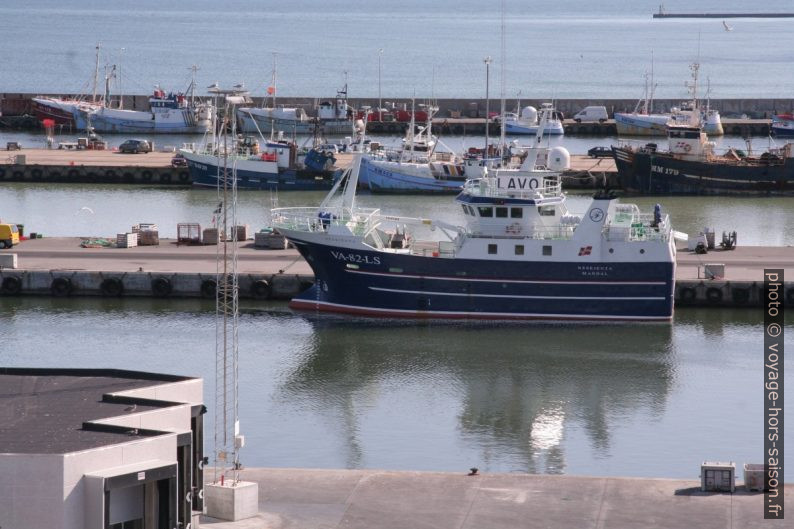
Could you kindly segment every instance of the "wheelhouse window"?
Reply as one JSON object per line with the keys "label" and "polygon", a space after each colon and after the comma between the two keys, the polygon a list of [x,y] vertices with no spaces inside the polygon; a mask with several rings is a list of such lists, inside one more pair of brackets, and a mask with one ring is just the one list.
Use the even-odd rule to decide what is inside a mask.
{"label": "wheelhouse window", "polygon": [[496,215],[494,215],[498,218],[507,218],[508,214],[508,208],[506,207],[496,207],[495,210]]}
{"label": "wheelhouse window", "polygon": [[479,206],[478,208],[480,217],[493,217],[493,207],[491,207]]}
{"label": "wheelhouse window", "polygon": [[468,207],[466,204],[462,204],[462,208],[465,215],[470,215]]}
{"label": "wheelhouse window", "polygon": [[497,244],[488,244],[488,254],[497,254]]}
{"label": "wheelhouse window", "polygon": [[548,245],[544,245],[542,248],[542,254],[545,256],[551,256],[552,254],[552,246]]}
{"label": "wheelhouse window", "polygon": [[523,208],[519,207],[511,207],[510,210],[510,217],[515,219],[519,218],[523,218]]}
{"label": "wheelhouse window", "polygon": [[524,255],[525,251],[524,250],[524,245],[515,245],[515,255]]}
{"label": "wheelhouse window", "polygon": [[556,212],[556,210],[554,206],[540,206],[539,205],[538,210],[540,216],[555,216]]}

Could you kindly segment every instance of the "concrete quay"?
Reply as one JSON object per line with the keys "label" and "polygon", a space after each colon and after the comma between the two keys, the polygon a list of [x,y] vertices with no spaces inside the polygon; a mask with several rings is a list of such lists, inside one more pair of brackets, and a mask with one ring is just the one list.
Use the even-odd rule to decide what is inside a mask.
{"label": "concrete quay", "polygon": [[[192,185],[192,178],[187,167],[171,167],[172,152],[154,152],[142,154],[124,154],[112,151],[45,149],[26,149],[7,153],[4,159],[0,154],[0,182],[93,183],[186,186]],[[619,184],[613,158],[592,159],[584,155],[572,155],[571,168],[563,176],[563,185],[568,188],[594,188],[602,186],[604,178],[608,179],[609,186],[616,189]],[[349,153],[337,153],[335,166],[340,169],[347,169],[352,162],[353,155]],[[17,154],[24,155],[24,163],[17,163]]]}
{"label": "concrete quay", "polygon": [[[175,240],[161,239],[159,246],[142,246],[131,248],[80,248],[81,238],[45,238],[23,242],[12,251],[17,255],[18,268],[0,268],[0,295],[95,296],[214,297],[216,288],[215,277],[216,246],[178,245]],[[794,307],[794,247],[740,247],[730,251],[712,251],[703,256],[679,249],[677,257],[675,301],[677,306],[752,307],[760,305],[763,293],[763,269],[768,268],[782,268],[788,279],[785,285],[786,304]],[[308,263],[294,250],[267,250],[254,247],[252,241],[237,242],[240,297],[257,299],[290,299],[311,285],[314,279]],[[725,264],[725,277],[710,279],[704,277],[704,264]],[[13,253],[4,249],[0,255]]]}
{"label": "concrete quay", "polygon": [[[259,514],[252,518],[228,523],[202,515],[200,526],[215,529],[331,529],[407,529],[498,529],[533,528],[556,529],[587,528],[724,529],[729,527],[756,528],[786,527],[784,520],[767,520],[763,518],[764,494],[747,492],[740,484],[734,494],[699,492],[700,481],[667,479],[594,477],[519,474],[480,474],[468,477],[467,472],[456,473],[360,470],[278,469],[250,468],[241,472],[241,480],[257,482],[259,486]],[[794,509],[793,487],[785,485],[785,509]],[[212,478],[209,470],[204,476]]]}

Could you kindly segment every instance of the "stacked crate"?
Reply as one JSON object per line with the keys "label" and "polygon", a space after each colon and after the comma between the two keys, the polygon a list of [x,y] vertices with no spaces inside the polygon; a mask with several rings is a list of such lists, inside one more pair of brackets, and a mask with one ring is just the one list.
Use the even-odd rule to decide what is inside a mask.
{"label": "stacked crate", "polygon": [[146,223],[142,223],[132,226],[132,232],[137,234],[138,241],[138,245],[142,246],[153,245],[159,245],[159,232],[156,224]]}
{"label": "stacked crate", "polygon": [[119,248],[129,248],[138,246],[138,233],[121,233],[117,234],[116,245]]}

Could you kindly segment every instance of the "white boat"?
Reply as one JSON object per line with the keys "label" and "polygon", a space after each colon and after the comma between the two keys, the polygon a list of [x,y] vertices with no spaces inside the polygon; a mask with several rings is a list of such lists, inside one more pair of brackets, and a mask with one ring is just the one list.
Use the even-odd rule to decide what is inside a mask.
{"label": "white boat", "polygon": [[289,307],[297,310],[333,312],[381,317],[483,319],[514,319],[668,321],[672,319],[675,285],[675,246],[669,219],[658,205],[652,213],[643,213],[634,204],[620,204],[610,195],[598,194],[581,215],[570,214],[558,177],[535,171],[470,180],[455,199],[464,214],[465,225],[457,225],[431,218],[410,218],[381,214],[379,209],[357,207],[355,198],[356,180],[363,157],[358,154],[351,168],[319,206],[272,209],[273,225],[290,240],[314,270],[315,284],[292,300]]}
{"label": "white boat", "polygon": [[138,111],[79,103],[74,108],[75,124],[78,130],[86,130],[90,126],[98,132],[115,133],[165,133],[202,134],[209,130],[214,109],[210,103],[199,103],[183,94],[173,93],[166,94],[163,90],[157,89],[149,99],[150,111]]}
{"label": "white boat", "polygon": [[[506,134],[517,135],[535,135],[539,129],[538,110],[531,106],[526,106],[521,111],[520,116],[516,113],[505,113],[504,124]],[[562,122],[557,115],[550,103],[543,103],[541,107],[541,112],[547,111],[551,112],[550,116],[542,130],[542,134],[547,135],[560,135],[564,134],[564,130]]]}
{"label": "white boat", "polygon": [[[719,112],[710,108],[707,104],[705,108],[700,108],[696,101],[685,102],[679,107],[673,107],[669,113],[653,113],[653,96],[655,88],[651,72],[650,85],[648,75],[645,76],[645,96],[638,101],[633,112],[629,113],[613,113],[618,135],[639,136],[667,136],[667,124],[678,125],[684,125],[697,121],[707,135],[723,135],[724,133]],[[699,114],[695,120],[694,112]]]}
{"label": "white boat", "polygon": [[354,126],[354,113],[352,108],[347,104],[347,83],[344,88],[338,91],[335,99],[320,102],[317,107],[317,123],[320,127],[320,131],[324,134],[328,135],[341,134],[347,134]]}
{"label": "white boat", "polygon": [[277,92],[277,75],[276,54],[274,54],[271,84],[268,89],[270,107],[265,107],[266,99],[261,107],[244,106],[237,109],[238,128],[245,133],[256,133],[264,135],[282,131],[288,134],[307,134],[313,132],[313,123],[303,108],[282,106],[276,104]]}

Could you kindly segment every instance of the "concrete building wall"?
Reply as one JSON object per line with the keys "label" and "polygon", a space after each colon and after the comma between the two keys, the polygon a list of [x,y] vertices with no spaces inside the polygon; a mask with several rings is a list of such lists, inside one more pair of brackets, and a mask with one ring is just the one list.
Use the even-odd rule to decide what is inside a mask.
{"label": "concrete building wall", "polygon": [[64,504],[62,500],[63,466],[63,456],[59,454],[1,454],[0,459],[0,528],[5,529],[56,529],[64,527]]}
{"label": "concrete building wall", "polygon": [[186,404],[161,409],[153,410],[95,421],[96,423],[129,427],[134,428],[179,432],[190,431],[191,427],[191,404]]}
{"label": "concrete building wall", "polygon": [[[176,434],[169,434],[91,450],[68,454],[64,458],[62,488],[63,519],[67,522],[63,527],[70,529],[94,528],[101,529],[103,521],[102,516],[103,503],[97,503],[95,487],[91,487],[84,474],[152,460],[175,461],[176,451]],[[92,490],[90,497],[87,491]]]}
{"label": "concrete building wall", "polygon": [[188,403],[195,405],[203,403],[203,379],[191,379],[189,380],[168,383],[164,383],[159,385],[134,389],[113,394],[115,395],[132,396],[141,398]]}

